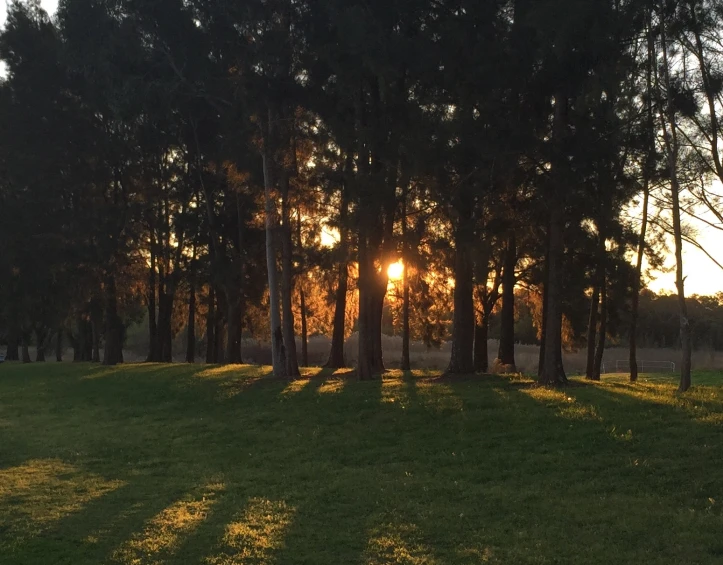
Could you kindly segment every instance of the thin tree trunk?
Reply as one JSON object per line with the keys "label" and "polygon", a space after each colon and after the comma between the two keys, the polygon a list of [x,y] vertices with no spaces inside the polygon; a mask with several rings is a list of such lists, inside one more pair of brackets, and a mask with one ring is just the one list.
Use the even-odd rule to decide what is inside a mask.
{"label": "thin tree trunk", "polygon": [[150,249],[150,266],[148,274],[147,306],[149,326],[149,351],[146,362],[156,362],[160,361],[160,357],[158,343],[156,316],[156,261],[155,238],[151,230]]}
{"label": "thin tree trunk", "polygon": [[402,279],[403,293],[402,316],[403,320],[402,337],[402,349],[401,370],[406,371],[411,370],[410,353],[410,292],[408,274],[409,255],[408,250],[407,205],[409,183],[405,180],[403,187],[402,206],[402,262],[403,266]]}
{"label": "thin tree trunk", "polygon": [[40,329],[36,328],[35,332],[36,340],[36,362],[46,362],[45,353],[47,331],[44,329]]}
{"label": "thin tree trunk", "polygon": [[229,302],[228,313],[227,353],[226,358],[227,363],[232,364],[242,364],[241,343],[243,309],[242,302],[242,298],[238,292],[229,288],[226,294]]}
{"label": "thin tree trunk", "polygon": [[22,363],[26,364],[31,362],[31,358],[29,352],[29,340],[27,334],[27,332],[23,331],[22,334],[21,346],[22,358]]}
{"label": "thin tree trunk", "polygon": [[597,273],[595,276],[596,281],[593,290],[591,299],[589,317],[587,335],[587,349],[586,378],[592,380],[594,379],[595,353],[595,347],[597,335],[598,314],[600,299],[600,290]]}
{"label": "thin tree trunk", "polygon": [[[691,339],[690,326],[684,289],[684,281],[682,251],[682,235],[681,216],[679,196],[680,189],[678,177],[678,167],[679,147],[677,137],[677,122],[673,105],[670,101],[673,94],[670,77],[665,21],[663,15],[660,27],[663,62],[662,68],[665,91],[668,102],[662,128],[666,149],[671,186],[673,225],[676,263],[676,282],[679,310],[680,335],[682,355],[679,391],[684,393],[691,387]],[[660,1],[661,14],[665,14],[665,6],[663,0]]]}
{"label": "thin tree trunk", "polygon": [[19,333],[15,324],[15,320],[11,318],[11,327],[10,332],[8,338],[8,343],[6,353],[6,361],[17,361],[20,359],[19,350],[20,341],[19,337]]}
{"label": "thin tree trunk", "polygon": [[549,245],[547,293],[547,308],[545,328],[544,360],[542,373],[540,377],[541,383],[549,385],[559,385],[567,383],[567,379],[562,366],[561,352],[562,346],[562,277],[564,245],[564,221],[562,215],[561,205],[553,200],[551,207]]}
{"label": "thin tree trunk", "polygon": [[[301,333],[301,345],[302,349],[301,358],[301,364],[305,367],[309,366],[308,351],[308,336],[307,317],[306,300],[303,282],[303,278],[299,276],[298,284],[300,299]],[[297,211],[297,243],[299,251],[299,257],[304,257],[303,248],[302,225],[301,219],[302,215],[300,206]],[[299,265],[299,274],[304,273],[304,261],[300,258]]]}
{"label": "thin tree trunk", "polygon": [[103,361],[103,365],[112,366],[122,362],[122,339],[121,322],[117,312],[116,282],[114,276],[110,275],[106,277],[105,300],[105,343]]}
{"label": "thin tree trunk", "polygon": [[56,334],[56,340],[55,344],[56,346],[55,350],[56,362],[63,362],[63,332],[62,328],[58,328]]}
{"label": "thin tree trunk", "polygon": [[592,380],[601,381],[602,364],[606,340],[607,329],[608,299],[607,285],[606,264],[606,260],[602,267],[603,271],[602,276],[600,294],[600,321],[596,347]]}
{"label": "thin tree trunk", "polygon": [[301,319],[301,341],[302,353],[301,351],[302,366],[307,367],[309,366],[308,348],[308,337],[307,318],[305,294],[302,286],[299,287],[300,297]]}
{"label": "thin tree trunk", "polygon": [[501,325],[498,358],[498,363],[505,367],[506,372],[516,372],[515,361],[515,300],[514,289],[516,282],[515,270],[517,263],[517,251],[515,234],[513,231],[508,239],[503,270],[503,284],[502,305],[500,316]]}
{"label": "thin tree trunk", "polygon": [[274,200],[274,188],[272,174],[271,154],[272,150],[271,144],[272,114],[269,108],[267,126],[265,130],[263,154],[263,168],[265,191],[265,219],[266,241],[266,257],[270,307],[269,310],[271,337],[272,360],[273,372],[276,377],[287,377],[286,364],[286,355],[281,320],[276,246],[275,235],[278,228],[278,214]]}
{"label": "thin tree trunk", "polygon": [[[196,317],[196,303],[195,272],[191,274],[190,282],[188,310],[187,327],[186,362],[189,363],[195,363],[196,335],[195,321]],[[195,247],[194,249],[194,260],[195,258]]]}
{"label": "thin tree trunk", "polygon": [[[228,314],[228,302],[225,298],[224,293],[216,292],[217,302],[217,307],[215,319],[216,325],[214,333],[215,342],[214,343],[214,350],[215,362],[219,364],[223,364],[227,363],[226,354],[227,322],[226,318]],[[224,311],[227,314],[224,316]]]}
{"label": "thin tree trunk", "polygon": [[209,288],[207,300],[206,333],[206,351],[205,362],[208,364],[212,364],[216,363],[215,346],[216,309],[215,304],[215,292],[214,285],[209,281]]}
{"label": "thin tree trunk", "polygon": [[637,328],[639,313],[639,306],[642,277],[642,265],[645,251],[648,220],[648,212],[650,192],[650,180],[654,163],[655,152],[653,102],[652,96],[653,86],[653,69],[655,53],[655,43],[652,26],[652,11],[648,10],[647,32],[648,38],[648,55],[646,67],[646,87],[648,95],[646,104],[647,118],[646,124],[648,152],[645,163],[643,186],[643,200],[642,221],[639,239],[636,265],[633,288],[631,311],[631,323],[629,333],[629,352],[630,382],[636,382],[638,378],[637,349]]}
{"label": "thin tree trunk", "polygon": [[454,306],[452,336],[452,346],[450,362],[446,372],[452,374],[472,374],[475,370],[473,354],[475,328],[473,291],[474,275],[472,256],[473,229],[471,217],[460,217],[455,237],[455,273]]}
{"label": "thin tree trunk", "polygon": [[293,287],[293,247],[291,226],[289,194],[289,181],[287,173],[283,173],[282,208],[282,226],[281,230],[282,240],[282,260],[281,283],[282,313],[282,326],[284,343],[286,350],[286,375],[290,377],[300,376],[296,348],[292,299]]}
{"label": "thin tree trunk", "polygon": [[84,353],[83,361],[90,361],[97,363],[101,363],[100,352],[100,348],[102,317],[102,306],[96,299],[92,299],[90,306],[90,324],[85,323],[84,326],[87,330],[84,334],[84,342],[87,348],[87,353]]}
{"label": "thin tree trunk", "polygon": [[643,214],[638,249],[633,289],[631,312],[631,321],[629,333],[629,350],[630,382],[636,382],[638,378],[637,351],[637,326],[639,314],[639,307],[642,273],[642,265],[645,249],[645,245],[648,217],[649,191],[649,183],[646,177],[644,184]]}
{"label": "thin tree trunk", "polygon": [[489,325],[489,317],[482,311],[479,322],[475,324],[474,343],[474,367],[476,372],[485,373],[489,370],[488,339]]}
{"label": "thin tree trunk", "polygon": [[[346,311],[348,284],[348,205],[347,182],[346,180],[341,192],[341,202],[339,218],[340,229],[339,227],[340,237],[339,247],[340,256],[338,270],[338,283],[336,294],[332,337],[329,357],[325,366],[329,368],[342,368],[346,366],[344,351]],[[351,158],[347,156],[347,177],[351,172]]]}
{"label": "thin tree trunk", "polygon": [[542,304],[540,336],[540,344],[538,364],[538,377],[541,377],[544,368],[546,335],[547,325],[548,306],[549,270],[549,228],[546,239],[546,245],[545,262],[543,268],[542,297]]}

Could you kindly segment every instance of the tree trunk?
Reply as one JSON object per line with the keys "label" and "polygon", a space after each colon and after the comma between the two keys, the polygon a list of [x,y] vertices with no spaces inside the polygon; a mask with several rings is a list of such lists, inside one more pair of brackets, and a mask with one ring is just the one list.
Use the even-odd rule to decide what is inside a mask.
{"label": "tree trunk", "polygon": [[548,279],[546,287],[547,295],[547,310],[545,328],[544,361],[540,382],[547,385],[561,385],[566,383],[567,379],[562,366],[562,321],[563,317],[562,306],[562,278],[564,246],[564,223],[562,206],[558,202],[550,201],[551,210],[550,217],[549,252],[548,263]]}
{"label": "tree trunk", "polygon": [[480,316],[479,323],[475,324],[474,337],[474,368],[476,372],[485,373],[489,370],[488,345],[489,318],[483,311]]}
{"label": "tree trunk", "polygon": [[229,304],[228,309],[228,323],[227,346],[226,362],[230,364],[242,364],[241,344],[243,311],[242,300],[239,292],[232,289],[227,289],[227,295]]}
{"label": "tree trunk", "polygon": [[631,311],[631,322],[629,332],[629,350],[630,382],[636,382],[638,378],[637,351],[637,326],[639,314],[639,305],[642,275],[642,264],[645,251],[645,246],[648,217],[649,191],[649,182],[646,177],[644,184],[643,215],[639,241],[635,274],[633,285],[633,289]]}
{"label": "tree trunk", "polygon": [[302,366],[307,367],[309,366],[308,348],[308,337],[307,318],[305,294],[304,291],[303,286],[300,286],[300,297],[301,319],[301,343],[302,351],[301,355],[302,361]]}
{"label": "tree trunk", "polygon": [[[215,319],[216,324],[214,334],[215,341],[214,346],[215,353],[214,354],[215,362],[219,364],[224,364],[227,362],[226,355],[227,322],[226,318],[228,314],[228,302],[225,298],[224,293],[217,292],[216,296],[217,300],[217,307]],[[224,311],[227,314],[224,316]]]}
{"label": "tree trunk", "polygon": [[472,256],[473,228],[470,214],[466,213],[459,221],[455,236],[455,273],[454,306],[452,336],[452,349],[447,374],[472,374],[475,370],[473,354],[475,328],[473,291],[474,281],[474,272]]}
{"label": "tree trunk", "polygon": [[515,272],[517,261],[517,253],[515,233],[511,232],[508,240],[503,269],[503,291],[502,298],[500,337],[498,357],[498,364],[505,366],[505,372],[516,372],[515,361],[515,300],[514,289],[516,282]]}
{"label": "tree trunk", "polygon": [[403,320],[402,337],[402,350],[401,369],[408,372],[411,368],[410,355],[410,292],[408,276],[408,248],[407,209],[408,189],[409,183],[405,181],[403,186],[402,207],[402,262],[403,266],[402,279],[403,293],[402,316]]}
{"label": "tree trunk", "polygon": [[22,341],[21,345],[22,355],[22,363],[26,364],[31,362],[31,358],[29,352],[29,341],[27,333],[24,330],[22,333]]}
{"label": "tree trunk", "polygon": [[601,381],[602,365],[606,340],[607,326],[608,295],[607,288],[606,261],[601,268],[603,269],[602,276],[600,294],[600,320],[597,343],[596,347],[592,380]]}
{"label": "tree trunk", "polygon": [[[302,352],[301,356],[302,360],[302,366],[306,367],[309,366],[308,351],[308,336],[306,299],[304,289],[303,280],[299,280],[300,309],[301,323],[301,342]],[[302,236],[301,207],[297,211],[297,243],[299,251],[299,257],[303,257],[303,240]],[[299,262],[299,273],[304,273],[304,263],[302,259]]]}
{"label": "tree trunk", "polygon": [[62,328],[58,328],[56,334],[56,340],[55,344],[56,346],[55,350],[56,362],[63,362],[63,332]]}
{"label": "tree trunk", "polygon": [[174,297],[175,290],[168,285],[162,290],[159,286],[158,311],[157,336],[159,355],[159,361],[165,363],[172,363],[172,342],[173,338],[172,325],[172,321]]}
{"label": "tree trunk", "polygon": [[278,229],[278,214],[274,198],[274,184],[273,186],[271,156],[272,150],[270,136],[271,138],[272,115],[269,109],[268,123],[265,129],[263,153],[262,155],[265,192],[265,219],[266,241],[266,255],[269,297],[269,310],[271,337],[272,362],[274,377],[287,377],[286,366],[286,355],[281,321],[276,244],[276,233]]}
{"label": "tree trunk", "polygon": [[381,317],[385,292],[381,289],[382,281],[380,276],[376,271],[373,260],[369,255],[368,243],[360,243],[359,250],[360,257],[359,266],[359,335],[358,376],[360,380],[370,380],[381,374],[384,370],[381,346]]}
{"label": "tree trunk", "polygon": [[546,245],[545,260],[543,268],[542,295],[542,304],[540,336],[540,344],[538,364],[538,377],[541,377],[544,368],[545,352],[545,345],[547,325],[548,306],[549,270],[549,259],[550,255],[549,250],[550,243],[549,234],[549,227],[546,239]]}
{"label": "tree trunk", "polygon": [[17,361],[20,359],[19,352],[20,339],[19,339],[17,330],[13,328],[8,338],[8,343],[6,353],[6,361]]}
{"label": "tree trunk", "polygon": [[35,328],[36,344],[36,362],[46,362],[45,351],[47,334],[47,330],[43,328]]}
{"label": "tree trunk", "polygon": [[212,364],[216,363],[215,346],[215,335],[216,317],[215,296],[215,292],[213,284],[209,282],[209,288],[207,300],[206,334],[206,364]]}
{"label": "tree trunk", "polygon": [[282,240],[282,268],[281,275],[282,323],[283,337],[286,350],[286,376],[291,377],[300,376],[296,347],[292,299],[293,289],[293,247],[290,215],[289,188],[289,181],[288,176],[285,172],[283,176],[282,205],[282,226],[281,230]]}
{"label": "tree trunk", "polygon": [[[675,109],[670,101],[673,96],[673,90],[671,86],[668,57],[668,52],[665,23],[663,18],[660,27],[663,61],[662,70],[666,97],[668,101],[662,129],[666,149],[671,187],[673,224],[676,264],[676,282],[679,311],[680,335],[682,354],[679,392],[685,392],[691,387],[691,335],[684,289],[684,283],[682,249],[682,236],[681,215],[679,195],[680,189],[678,175],[678,169],[679,147],[677,137],[677,124]],[[660,0],[661,11],[664,15],[664,1]]]}
{"label": "tree trunk", "polygon": [[146,362],[156,362],[160,361],[160,356],[157,331],[156,314],[156,269],[155,238],[151,232],[150,259],[150,266],[148,274],[147,308],[149,324],[149,351]]}
{"label": "tree trunk", "polygon": [[325,366],[329,368],[341,368],[346,367],[344,351],[345,333],[345,323],[346,305],[348,286],[348,264],[345,258],[339,265],[339,277],[336,295],[333,328],[330,352],[328,360]]}
{"label": "tree trunk", "polygon": [[104,348],[103,365],[112,366],[122,362],[122,335],[121,322],[117,312],[116,282],[114,276],[110,275],[106,277],[105,296],[105,338]]}
{"label": "tree trunk", "polygon": [[348,285],[348,262],[349,258],[348,241],[348,210],[349,206],[348,187],[348,178],[352,171],[353,163],[349,152],[347,159],[345,174],[345,181],[341,191],[341,200],[339,218],[339,228],[340,236],[339,249],[338,284],[336,294],[332,337],[329,357],[325,366],[329,368],[341,368],[347,367],[344,352],[346,308]]}
{"label": "tree trunk", "polygon": [[84,326],[86,329],[84,340],[88,351],[84,355],[83,360],[97,363],[101,363],[100,354],[101,328],[103,315],[102,310],[102,306],[96,299],[92,299],[90,306],[90,323],[85,323]]}
{"label": "tree trunk", "polygon": [[[586,378],[592,380],[594,379],[595,353],[595,347],[597,334],[598,314],[600,299],[600,291],[599,282],[596,280],[593,290],[590,307],[587,335],[587,349]],[[596,279],[598,278],[596,273]]]}
{"label": "tree trunk", "polygon": [[189,299],[187,325],[186,363],[195,363],[196,351],[196,333],[195,329],[196,307],[195,273],[193,273],[190,280]]}

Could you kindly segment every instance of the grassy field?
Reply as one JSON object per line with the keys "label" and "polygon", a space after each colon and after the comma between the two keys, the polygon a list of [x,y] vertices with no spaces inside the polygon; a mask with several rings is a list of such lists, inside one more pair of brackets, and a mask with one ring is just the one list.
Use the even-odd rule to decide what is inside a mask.
{"label": "grassy field", "polygon": [[[132,365],[116,368],[72,364],[22,365],[0,364],[0,563],[14,564],[316,564],[639,563],[722,563],[723,555],[723,388],[698,386],[681,398],[661,376],[631,387],[616,375],[599,385],[582,385],[554,392],[518,379],[480,376],[453,383],[421,374],[392,374],[377,382],[359,383],[345,377],[309,369],[306,378],[292,382],[274,381],[263,368]],[[697,375],[715,384],[719,375]]]}

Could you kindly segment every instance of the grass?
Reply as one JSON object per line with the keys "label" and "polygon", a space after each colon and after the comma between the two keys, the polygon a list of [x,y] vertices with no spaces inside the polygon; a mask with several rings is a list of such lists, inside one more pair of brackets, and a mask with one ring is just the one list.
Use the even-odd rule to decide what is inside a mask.
{"label": "grass", "polygon": [[579,385],[559,391],[533,387],[525,380],[481,376],[459,382],[430,379],[429,375],[392,373],[379,382],[358,383],[341,374],[308,369],[306,378],[289,383],[270,379],[266,368],[132,365],[115,368],[71,364],[23,365],[0,364],[0,563],[19,564],[335,564],[640,563],[719,563],[723,561],[723,388],[698,386],[684,396],[676,395],[672,379],[656,376],[632,386],[616,375],[597,385]]}

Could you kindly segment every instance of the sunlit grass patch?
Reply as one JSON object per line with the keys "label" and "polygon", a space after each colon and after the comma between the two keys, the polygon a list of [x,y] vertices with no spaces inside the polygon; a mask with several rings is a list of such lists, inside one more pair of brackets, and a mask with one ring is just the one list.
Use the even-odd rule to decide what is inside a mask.
{"label": "sunlit grass patch", "polygon": [[286,386],[282,392],[283,395],[292,395],[297,393],[301,391],[311,383],[311,380],[308,378],[300,378],[302,379],[291,380]]}
{"label": "sunlit grass patch", "polygon": [[365,565],[434,565],[440,562],[434,558],[432,549],[424,544],[419,540],[420,534],[417,527],[408,524],[388,523],[374,529],[371,533],[364,561]]}
{"label": "sunlit grass patch", "polygon": [[5,543],[15,542],[25,537],[39,534],[46,528],[69,514],[81,511],[87,503],[108,493],[122,486],[124,481],[116,480],[108,480],[94,474],[84,472],[76,467],[57,459],[37,459],[28,461],[20,465],[0,470],[0,532],[6,532],[5,536],[0,537],[0,547]]}
{"label": "sunlit grass patch", "polygon": [[191,498],[177,501],[166,508],[147,522],[142,532],[135,534],[119,548],[114,552],[112,558],[114,563],[126,565],[160,565],[166,562],[169,556],[176,552],[181,541],[204,521],[224,489],[224,484],[210,484],[196,496]]}
{"label": "sunlit grass patch", "polygon": [[285,534],[294,517],[295,509],[282,501],[274,501],[261,498],[253,498],[248,501],[248,506],[239,518],[226,526],[225,533],[218,553],[207,557],[206,562],[210,565],[264,565],[274,563],[275,553],[283,546]]}

